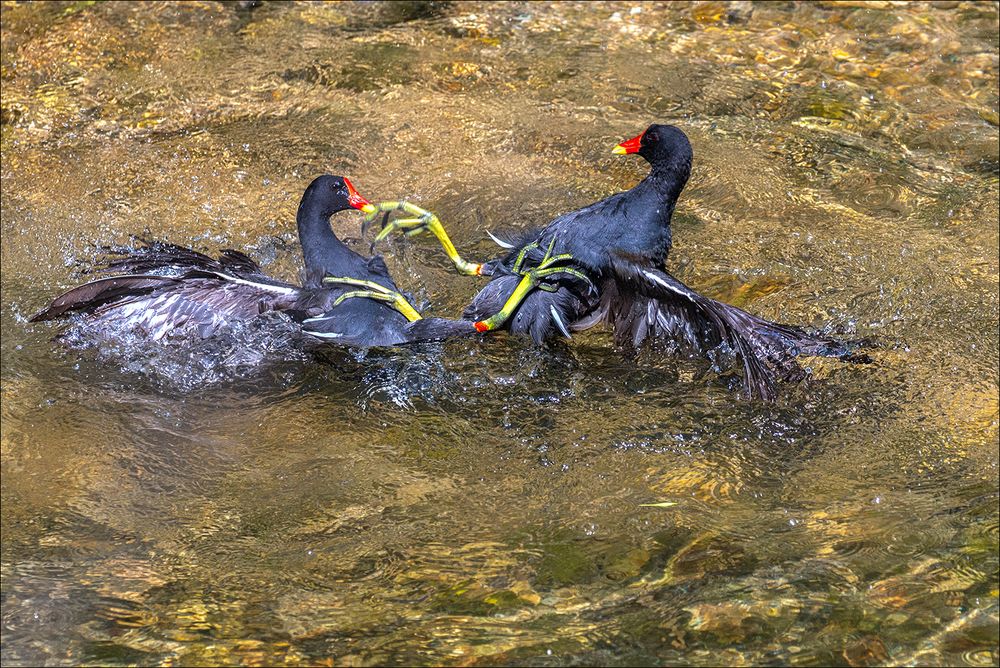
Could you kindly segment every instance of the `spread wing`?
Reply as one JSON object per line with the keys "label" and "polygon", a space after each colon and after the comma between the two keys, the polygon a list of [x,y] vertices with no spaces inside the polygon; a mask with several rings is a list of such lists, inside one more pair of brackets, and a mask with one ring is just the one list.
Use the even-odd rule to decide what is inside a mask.
{"label": "spread wing", "polygon": [[227,249],[221,251],[219,258],[215,259],[194,250],[165,242],[138,239],[141,245],[135,247],[119,246],[103,247],[107,262],[98,270],[102,273],[135,274],[148,274],[181,273],[188,269],[222,272],[247,278],[252,277],[271,280],[249,256],[237,250]]}
{"label": "spread wing", "polygon": [[132,275],[99,279],[74,288],[56,297],[49,306],[29,317],[30,322],[49,320],[57,318],[68,312],[96,308],[107,303],[127,297],[135,297],[148,294],[158,289],[165,289],[178,283],[178,279],[166,276],[148,275]]}
{"label": "spread wing", "polygon": [[800,378],[803,373],[795,359],[797,355],[816,355],[847,358],[856,345],[827,337],[811,334],[802,329],[765,320],[740,309],[700,295],[665,271],[615,258],[612,264],[613,275],[602,285],[601,303],[596,310],[573,325],[575,329],[583,329],[603,321],[611,323],[619,344],[637,346],[649,338],[682,341],[702,354],[724,345],[742,361],[744,372],[744,385],[748,395],[770,400],[775,397],[775,381]]}
{"label": "spread wing", "polygon": [[202,336],[209,336],[224,324],[233,320],[250,318],[266,310],[291,309],[303,295],[302,289],[266,276],[250,258],[237,251],[226,250],[217,260],[182,247],[156,242],[133,249],[113,249],[119,257],[112,258],[101,271],[126,272],[122,275],[95,280],[72,289],[55,298],[51,304],[31,317],[31,321],[51,320],[73,312],[83,312],[112,329],[123,326],[141,330],[157,340],[176,330],[196,328]]}
{"label": "spread wing", "polygon": [[151,294],[131,297],[110,303],[95,310],[93,316],[107,325],[118,325],[145,332],[152,340],[158,340],[171,333],[194,329],[203,337],[211,336],[221,327],[231,322],[249,319],[269,310],[283,310],[293,307],[300,292],[294,288],[281,289],[274,286],[232,280],[228,277],[185,275],[179,282],[166,289],[157,291]]}

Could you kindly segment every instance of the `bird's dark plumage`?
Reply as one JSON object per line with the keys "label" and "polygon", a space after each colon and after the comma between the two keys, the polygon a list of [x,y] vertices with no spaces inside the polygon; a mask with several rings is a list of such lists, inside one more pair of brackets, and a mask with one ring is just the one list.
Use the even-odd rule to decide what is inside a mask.
{"label": "bird's dark plumage", "polygon": [[57,297],[48,307],[31,317],[31,321],[49,320],[74,312],[84,312],[98,326],[93,330],[113,336],[124,327],[158,340],[171,336],[211,336],[223,325],[257,316],[268,310],[282,311],[307,324],[304,329],[318,337],[355,345],[394,345],[408,340],[407,319],[387,303],[361,298],[347,299],[334,307],[334,302],[351,287],[323,285],[322,278],[327,274],[369,281],[397,290],[381,257],[365,258],[345,246],[332,231],[328,220],[334,213],[367,204],[344,177],[325,175],[314,180],[304,193],[297,212],[297,225],[305,262],[306,283],[300,287],[267,276],[253,260],[237,250],[223,250],[217,260],[193,250],[162,242],[147,242],[137,248],[115,248],[103,272],[117,274],[79,286]]}
{"label": "bird's dark plumage", "polygon": [[465,318],[481,318],[495,311],[512,293],[519,277],[510,275],[520,249],[534,242],[526,267],[536,266],[549,246],[553,254],[566,253],[597,284],[596,294],[587,291],[579,279],[564,274],[553,280],[554,292],[535,291],[527,296],[506,326],[512,331],[530,334],[536,342],[603,323],[612,326],[618,344],[635,348],[650,338],[676,340],[703,354],[724,345],[742,360],[747,394],[768,399],[775,397],[774,381],[802,375],[794,356],[802,354],[841,357],[849,354],[848,346],[831,338],[813,335],[797,327],[773,323],[699,294],[666,272],[664,264],[672,245],[670,225],[676,202],[690,175],[693,153],[689,140],[680,129],[667,125],[651,125],[642,135],[622,145],[650,162],[651,173],[635,187],[559,217],[531,237],[516,245],[507,256],[488,265],[495,276],[466,309]]}
{"label": "bird's dark plumage", "polygon": [[94,330],[114,337],[124,328],[143,333],[153,340],[160,340],[170,335],[194,333],[202,337],[210,336],[227,323],[248,319],[268,310],[287,310],[308,299],[308,295],[300,288],[269,277],[248,257],[237,251],[224,251],[217,260],[192,250],[161,242],[146,242],[139,247],[112,249],[114,256],[100,271],[120,274],[86,283],[57,297],[51,305],[31,317],[31,321],[49,320],[74,312],[86,312],[97,326]]}

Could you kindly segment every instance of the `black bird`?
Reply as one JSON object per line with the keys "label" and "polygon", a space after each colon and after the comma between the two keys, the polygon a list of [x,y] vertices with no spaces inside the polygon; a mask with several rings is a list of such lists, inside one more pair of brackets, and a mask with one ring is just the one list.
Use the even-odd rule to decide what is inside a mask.
{"label": "black bird", "polygon": [[[99,335],[113,337],[124,330],[138,332],[154,340],[179,336],[209,337],[228,324],[254,317],[266,311],[282,311],[307,325],[303,329],[317,337],[360,346],[393,345],[411,340],[410,322],[421,318],[397,289],[381,256],[365,258],[346,247],[335,235],[328,221],[333,214],[352,208],[368,211],[375,209],[344,177],[327,175],[316,178],[307,188],[297,210],[297,226],[305,263],[305,285],[297,286],[267,276],[253,260],[237,250],[223,250],[217,260],[187,248],[161,242],[149,242],[138,248],[116,248],[117,256],[100,271],[117,275],[92,281],[60,295],[46,308],[31,317],[30,321],[50,320],[74,312],[87,313]],[[421,327],[432,328],[431,321]]]}
{"label": "black bird", "polygon": [[[771,322],[699,294],[668,273],[663,266],[672,245],[670,223],[676,202],[690,175],[693,153],[688,137],[675,126],[653,124],[642,134],[615,147],[615,154],[637,153],[651,164],[650,174],[633,188],[557,218],[543,228],[506,245],[512,250],[505,257],[480,265],[461,260],[436,217],[430,215],[388,222],[388,212],[412,204],[389,202],[375,207],[387,214],[377,241],[396,229],[414,233],[428,229],[438,237],[461,273],[488,275],[493,277],[466,309],[462,317],[474,321],[479,332],[499,328],[530,334],[536,342],[606,323],[613,328],[618,345],[636,347],[650,338],[682,342],[703,354],[721,347],[740,357],[744,370],[744,386],[748,395],[771,399],[775,396],[775,380],[799,378],[803,373],[794,358],[798,355],[819,355],[848,359],[854,346],[792,326]],[[538,276],[540,268],[553,264],[573,267],[547,276]],[[519,290],[530,274],[544,290]]]}

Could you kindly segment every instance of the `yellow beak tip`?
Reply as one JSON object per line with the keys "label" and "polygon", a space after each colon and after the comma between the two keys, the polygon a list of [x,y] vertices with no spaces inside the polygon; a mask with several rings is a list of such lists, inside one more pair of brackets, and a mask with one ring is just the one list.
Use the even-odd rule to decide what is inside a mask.
{"label": "yellow beak tip", "polygon": [[612,154],[619,155],[625,155],[627,152],[625,148],[621,145],[616,145],[612,150]]}
{"label": "yellow beak tip", "polygon": [[367,215],[373,214],[377,211],[377,207],[371,204],[364,204],[360,209],[361,212]]}

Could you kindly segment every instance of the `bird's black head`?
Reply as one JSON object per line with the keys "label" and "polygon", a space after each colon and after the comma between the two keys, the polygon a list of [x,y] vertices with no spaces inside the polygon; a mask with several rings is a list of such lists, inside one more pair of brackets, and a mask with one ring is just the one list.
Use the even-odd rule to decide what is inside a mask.
{"label": "bird's black head", "polygon": [[620,154],[628,154],[637,153],[655,167],[674,164],[680,166],[687,165],[689,170],[693,152],[691,145],[685,133],[675,126],[670,125],[652,124],[642,134],[621,143],[614,147],[613,153]]}
{"label": "bird's black head", "polygon": [[331,175],[324,175],[314,179],[306,189],[299,206],[300,210],[307,209],[315,211],[327,218],[335,213],[351,208],[355,208],[367,213],[374,210],[373,206],[357,192],[351,183],[346,177]]}

